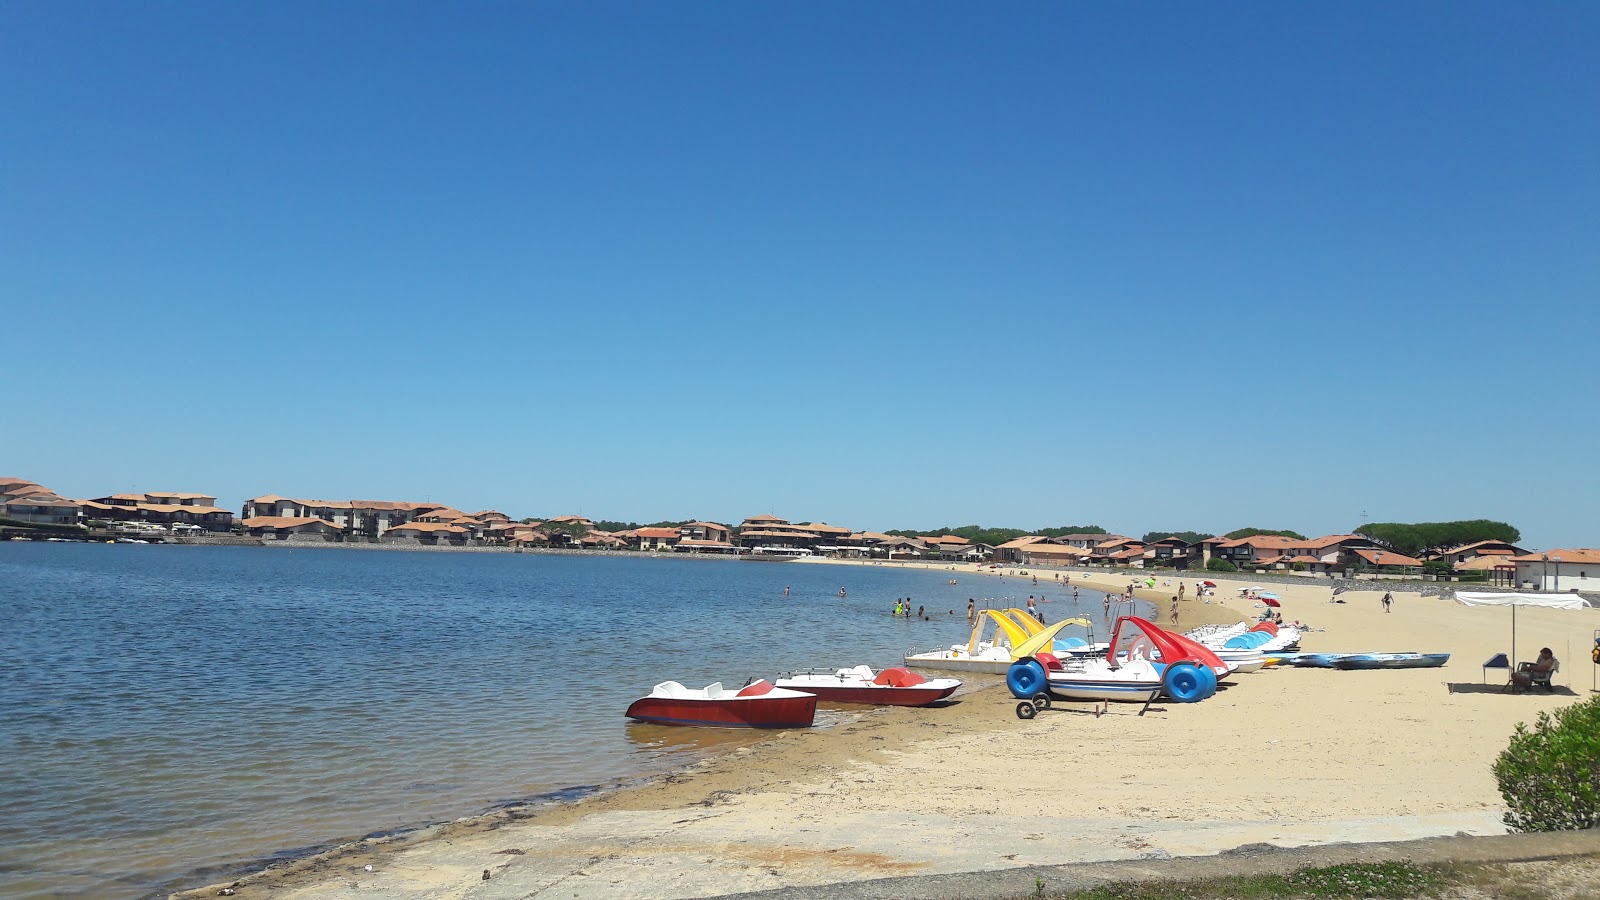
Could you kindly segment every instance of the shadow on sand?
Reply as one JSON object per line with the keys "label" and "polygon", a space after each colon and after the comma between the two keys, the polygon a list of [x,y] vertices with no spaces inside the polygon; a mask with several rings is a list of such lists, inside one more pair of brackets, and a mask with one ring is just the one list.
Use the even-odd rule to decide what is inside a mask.
{"label": "shadow on sand", "polygon": [[1577,693],[1569,687],[1557,685],[1547,690],[1543,688],[1536,688],[1531,691],[1521,690],[1513,692],[1505,682],[1498,683],[1444,683],[1449,693],[1454,694],[1490,694],[1503,693],[1509,695],[1515,694],[1519,695],[1527,693],[1546,693],[1559,696],[1576,697]]}

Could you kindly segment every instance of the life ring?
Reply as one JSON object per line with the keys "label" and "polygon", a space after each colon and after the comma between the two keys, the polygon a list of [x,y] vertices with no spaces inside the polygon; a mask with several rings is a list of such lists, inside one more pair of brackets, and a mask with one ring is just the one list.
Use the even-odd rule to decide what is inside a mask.
{"label": "life ring", "polygon": [[1048,690],[1048,680],[1043,665],[1033,658],[1029,657],[1012,663],[1007,673],[1006,684],[1016,699],[1030,699],[1040,693]]}

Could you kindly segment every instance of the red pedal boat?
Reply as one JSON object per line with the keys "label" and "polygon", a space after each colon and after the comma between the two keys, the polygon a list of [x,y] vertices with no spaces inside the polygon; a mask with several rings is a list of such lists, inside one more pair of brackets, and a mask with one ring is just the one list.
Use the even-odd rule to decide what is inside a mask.
{"label": "red pedal boat", "polygon": [[952,678],[928,679],[903,667],[887,668],[875,674],[868,666],[832,670],[808,670],[782,675],[776,681],[777,687],[814,694],[821,700],[844,703],[907,706],[926,706],[949,697],[963,682]]}
{"label": "red pedal boat", "polygon": [[649,695],[632,703],[626,713],[627,718],[658,724],[709,727],[804,728],[813,725],[817,699],[813,694],[779,688],[764,680],[759,680],[737,691],[727,691],[719,682],[702,689],[689,689],[674,680],[657,684]]}

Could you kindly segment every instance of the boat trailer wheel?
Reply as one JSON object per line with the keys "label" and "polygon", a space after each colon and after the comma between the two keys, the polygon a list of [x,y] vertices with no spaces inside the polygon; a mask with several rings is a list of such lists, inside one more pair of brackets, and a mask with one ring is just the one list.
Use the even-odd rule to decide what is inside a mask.
{"label": "boat trailer wheel", "polygon": [[1030,701],[1020,701],[1016,707],[1016,714],[1019,719],[1029,720],[1035,717],[1038,711],[1034,704]]}
{"label": "boat trailer wheel", "polygon": [[1032,704],[1037,710],[1042,710],[1049,709],[1051,705],[1051,701],[1048,693],[1041,692],[1030,699]]}

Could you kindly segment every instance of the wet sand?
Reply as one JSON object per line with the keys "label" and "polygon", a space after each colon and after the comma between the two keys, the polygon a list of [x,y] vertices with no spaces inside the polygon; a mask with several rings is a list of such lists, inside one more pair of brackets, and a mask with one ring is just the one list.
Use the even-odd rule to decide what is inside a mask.
{"label": "wet sand", "polygon": [[[300,861],[242,881],[240,897],[319,898],[359,890],[378,897],[690,897],[901,876],[999,870],[1097,860],[1132,860],[1210,854],[1253,843],[1293,846],[1500,833],[1501,804],[1489,767],[1517,723],[1590,694],[1588,650],[1600,611],[1518,610],[1518,656],[1550,645],[1564,664],[1554,693],[1506,694],[1504,672],[1481,674],[1480,662],[1510,648],[1510,612],[1397,593],[1392,615],[1381,611],[1378,592],[1352,591],[1330,604],[1328,583],[1309,582],[1278,587],[1284,617],[1313,625],[1301,646],[1312,651],[1446,651],[1454,654],[1447,668],[1372,672],[1273,668],[1237,677],[1218,696],[1199,704],[1158,703],[1142,718],[1136,704],[1113,704],[1098,717],[1090,704],[1060,704],[1030,721],[1019,720],[998,675],[972,678],[976,688],[943,708],[875,710],[850,726],[790,732],[634,787],[570,804],[506,811]],[[1182,626],[1259,614],[1236,590],[1247,582],[1213,578],[1220,585],[1210,605],[1184,594]],[[1073,583],[1118,589],[1134,576],[1117,572],[1102,580],[1074,572]],[[1159,585],[1143,596],[1165,607],[1177,585]],[[952,578],[993,578],[960,566]]]}

